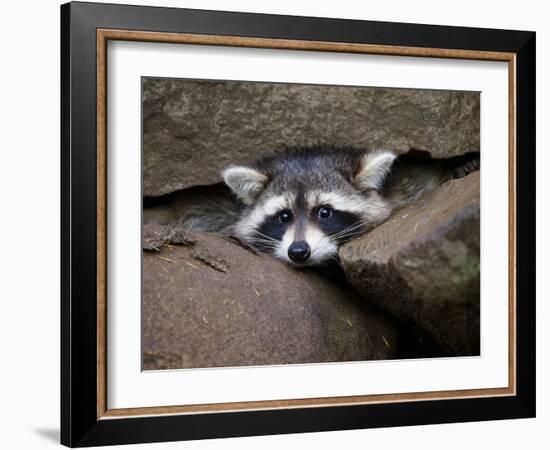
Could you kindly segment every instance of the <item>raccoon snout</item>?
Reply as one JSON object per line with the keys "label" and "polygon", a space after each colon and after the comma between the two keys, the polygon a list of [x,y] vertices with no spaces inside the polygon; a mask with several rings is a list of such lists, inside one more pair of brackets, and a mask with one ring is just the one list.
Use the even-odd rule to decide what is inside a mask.
{"label": "raccoon snout", "polygon": [[289,246],[288,253],[290,259],[295,262],[304,262],[310,257],[311,251],[310,247],[307,242],[303,241],[294,242]]}

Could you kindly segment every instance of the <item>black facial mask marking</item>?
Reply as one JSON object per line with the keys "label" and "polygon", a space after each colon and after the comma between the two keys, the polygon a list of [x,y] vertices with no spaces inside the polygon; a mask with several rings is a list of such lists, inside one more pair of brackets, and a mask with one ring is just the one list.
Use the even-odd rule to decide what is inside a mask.
{"label": "black facial mask marking", "polygon": [[278,214],[268,217],[258,229],[258,232],[261,233],[258,237],[260,240],[264,238],[262,235],[268,236],[269,238],[281,241],[286,230],[291,225],[292,221],[286,222],[284,223],[280,221]]}
{"label": "black facial mask marking", "polygon": [[353,225],[361,221],[360,215],[354,213],[333,209],[332,208],[332,213],[329,218],[324,219],[319,217],[319,207],[312,209],[311,220],[316,223],[323,233],[329,236],[336,234]]}
{"label": "black facial mask marking", "polygon": [[[331,216],[325,219],[319,217],[319,206],[311,211],[309,220],[317,226],[322,232],[328,236],[334,235],[357,223],[359,223],[361,219],[359,215],[354,213],[333,209]],[[263,246],[261,240],[270,238],[278,241],[282,241],[282,239],[289,226],[294,223],[299,232],[301,229],[303,235],[307,226],[305,218],[301,213],[298,217],[293,216],[291,221],[282,223],[277,213],[275,215],[268,217],[258,229],[258,247],[271,247],[267,241]],[[342,236],[338,241],[345,241],[348,236]],[[353,231],[359,233],[360,229],[353,228]]]}

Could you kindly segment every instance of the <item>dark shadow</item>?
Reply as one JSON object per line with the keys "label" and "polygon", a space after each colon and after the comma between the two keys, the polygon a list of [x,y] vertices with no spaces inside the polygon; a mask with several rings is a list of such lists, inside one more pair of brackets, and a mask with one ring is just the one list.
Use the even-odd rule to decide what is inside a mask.
{"label": "dark shadow", "polygon": [[35,429],[34,432],[38,435],[51,442],[58,444],[60,443],[60,433],[59,429],[55,428],[38,428],[40,429]]}

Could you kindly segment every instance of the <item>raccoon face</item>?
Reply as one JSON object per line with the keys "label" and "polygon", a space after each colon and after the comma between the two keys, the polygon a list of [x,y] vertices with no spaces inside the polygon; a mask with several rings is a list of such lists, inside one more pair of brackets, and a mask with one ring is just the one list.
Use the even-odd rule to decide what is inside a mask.
{"label": "raccoon face", "polygon": [[375,152],[371,151],[351,154],[318,154],[311,152],[272,159],[253,167],[237,166],[227,168],[223,173],[225,182],[245,205],[242,215],[233,230],[238,237],[257,247],[295,266],[321,265],[338,258],[338,246],[385,220],[392,210],[379,191],[396,157],[392,152]]}

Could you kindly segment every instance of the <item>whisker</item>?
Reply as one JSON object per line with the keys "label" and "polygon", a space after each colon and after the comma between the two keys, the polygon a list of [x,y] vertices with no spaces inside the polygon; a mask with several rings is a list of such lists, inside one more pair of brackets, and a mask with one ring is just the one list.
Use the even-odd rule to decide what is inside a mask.
{"label": "whisker", "polygon": [[265,239],[271,241],[278,243],[279,243],[279,241],[269,236],[264,234],[257,230],[255,230],[255,233]]}
{"label": "whisker", "polygon": [[367,224],[365,222],[361,221],[362,222],[357,222],[343,229],[338,232],[331,235],[330,234],[330,238],[335,239],[341,239],[342,237],[362,233]]}
{"label": "whisker", "polygon": [[365,223],[362,221],[358,221],[360,222],[355,222],[342,230],[340,230],[340,232],[345,231],[347,230],[356,228],[361,226]]}
{"label": "whisker", "polygon": [[338,236],[349,233],[356,232],[361,232],[364,228],[364,226],[362,224],[361,226],[357,226],[348,228],[340,231],[337,233],[333,234],[333,236]]}
{"label": "whisker", "polygon": [[269,241],[259,240],[253,240],[255,241],[251,241],[255,244],[260,244],[266,246],[268,246],[272,248],[277,248],[277,245]]}
{"label": "whisker", "polygon": [[331,237],[332,242],[333,241],[335,241],[338,243],[349,240],[349,239],[353,238],[362,234],[363,233],[350,233],[350,234],[339,236],[335,238]]}
{"label": "whisker", "polygon": [[278,248],[279,242],[273,239],[268,239],[260,237],[256,237],[249,239],[249,241],[252,245],[261,246],[268,249],[274,250]]}

